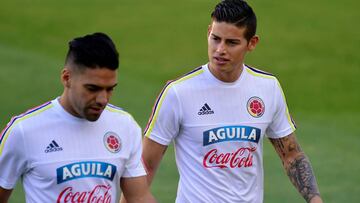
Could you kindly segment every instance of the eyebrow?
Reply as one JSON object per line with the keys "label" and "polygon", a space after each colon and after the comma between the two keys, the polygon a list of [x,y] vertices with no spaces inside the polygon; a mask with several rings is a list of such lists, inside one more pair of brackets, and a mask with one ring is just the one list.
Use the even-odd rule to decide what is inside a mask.
{"label": "eyebrow", "polygon": [[[241,40],[239,39],[235,39],[229,38],[231,39],[226,39],[226,41],[237,42],[241,42]],[[211,34],[212,36],[218,38],[222,39],[221,38],[221,37],[216,35],[212,33]]]}
{"label": "eyebrow", "polygon": [[84,84],[84,86],[93,87],[103,89],[107,89],[116,87],[118,84],[117,83],[113,85],[108,87],[104,87],[93,84]]}

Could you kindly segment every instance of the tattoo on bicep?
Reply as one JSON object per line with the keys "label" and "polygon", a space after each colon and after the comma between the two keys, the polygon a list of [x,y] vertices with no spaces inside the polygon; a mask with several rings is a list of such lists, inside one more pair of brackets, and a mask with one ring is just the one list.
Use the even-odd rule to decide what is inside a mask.
{"label": "tattoo on bicep", "polygon": [[315,196],[316,196],[320,195],[314,174],[309,161],[307,157],[303,154],[302,155],[298,157],[292,162],[287,170],[287,173],[290,178],[291,182],[294,184],[297,189],[306,200],[308,202]]}

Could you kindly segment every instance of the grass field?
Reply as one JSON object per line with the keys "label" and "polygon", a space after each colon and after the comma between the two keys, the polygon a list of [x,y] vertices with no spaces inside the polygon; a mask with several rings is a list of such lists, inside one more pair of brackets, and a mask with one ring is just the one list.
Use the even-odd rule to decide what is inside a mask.
{"label": "grass field", "polygon": [[[143,128],[146,124],[155,98],[167,80],[175,78],[188,71],[207,62],[206,33],[210,12],[217,1],[197,0],[169,1],[165,0],[151,1],[142,0],[132,1],[116,0],[39,1],[1,0],[0,13],[0,90],[1,94],[0,125],[2,129],[12,116],[52,99],[62,93],[59,76],[63,63],[68,41],[74,37],[98,31],[106,32],[114,39],[120,52],[119,85],[115,92],[112,103],[122,107],[133,115]],[[331,1],[319,0],[290,1],[282,0],[272,1],[248,0],[258,15],[258,32],[261,41],[255,51],[248,56],[247,64],[275,74],[279,79],[287,97],[289,108],[298,125],[298,138],[312,162],[323,198],[328,203],[344,202],[351,203],[360,202],[360,163],[359,159],[360,151],[360,80],[360,28],[357,22],[360,18],[359,2],[355,0]],[[288,180],[281,166],[281,162],[267,140],[265,140],[264,160],[265,168],[265,203],[293,202],[304,202]],[[152,189],[159,202],[166,203],[174,202],[178,178],[172,147],[167,153],[158,173]],[[10,202],[24,202],[24,193],[19,185],[13,193]]]}

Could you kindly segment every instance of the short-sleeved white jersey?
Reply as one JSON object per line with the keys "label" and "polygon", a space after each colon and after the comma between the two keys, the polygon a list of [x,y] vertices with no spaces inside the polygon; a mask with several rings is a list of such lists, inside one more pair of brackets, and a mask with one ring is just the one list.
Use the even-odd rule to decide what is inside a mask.
{"label": "short-sleeved white jersey", "polygon": [[144,135],[162,145],[168,145],[174,140],[177,165],[180,177],[176,202],[181,203],[261,203],[263,199],[263,162],[262,158],[263,148],[262,140],[265,135],[271,138],[280,138],[290,134],[295,130],[295,126],[289,114],[282,90],[276,78],[269,74],[244,65],[241,75],[238,80],[232,83],[225,83],[215,78],[209,70],[207,64],[167,84],[157,99],[153,112]]}
{"label": "short-sleeved white jersey", "polygon": [[120,189],[120,177],[134,177],[146,175],[141,159],[141,132],[140,128],[130,115],[119,108],[109,104],[96,122],[92,122],[72,116],[59,104],[58,98],[12,119],[0,135],[0,186],[6,189],[13,189],[19,177],[22,177],[24,189],[26,194],[26,202],[30,203],[49,202],[94,202],[114,203],[118,200]]}

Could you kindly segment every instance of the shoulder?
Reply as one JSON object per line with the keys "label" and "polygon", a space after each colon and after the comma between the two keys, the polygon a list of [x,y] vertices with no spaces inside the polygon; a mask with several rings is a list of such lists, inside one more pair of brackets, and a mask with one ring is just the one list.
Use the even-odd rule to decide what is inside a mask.
{"label": "shoulder", "polygon": [[103,114],[106,116],[107,114],[108,119],[115,120],[123,122],[126,122],[134,124],[137,126],[139,125],[137,123],[131,114],[126,111],[122,108],[112,104],[107,104],[106,109],[105,107],[106,114]]}
{"label": "shoulder", "polygon": [[185,74],[173,80],[168,81],[161,91],[159,95],[157,100],[159,101],[160,100],[166,96],[168,98],[177,98],[178,94],[182,94],[179,92],[186,92],[190,89],[194,90],[196,88],[200,85],[203,78],[204,80],[203,73],[204,75],[204,70],[202,66],[200,66]]}
{"label": "shoulder", "polygon": [[36,107],[32,108],[21,114],[13,117],[7,125],[8,126],[4,129],[9,128],[10,128],[20,123],[27,123],[27,122],[31,123],[35,123],[40,119],[41,119],[43,115],[47,113],[49,109],[50,109],[55,105],[51,102],[53,101],[50,101]]}
{"label": "shoulder", "polygon": [[256,68],[246,65],[245,71],[246,71],[249,76],[248,78],[248,82],[249,82],[252,84],[256,84],[256,86],[271,88],[280,86],[279,82],[277,78],[274,74],[264,71],[260,69]]}
{"label": "shoulder", "polygon": [[193,84],[198,82],[204,72],[204,70],[202,66],[200,66],[185,74],[173,80],[168,81],[164,88],[164,89],[167,88],[173,87],[186,86],[193,85]]}
{"label": "shoulder", "polygon": [[277,80],[275,75],[271,73],[264,71],[260,69],[249,66],[250,65],[244,65],[246,66],[245,71],[246,71],[252,76],[259,79],[266,79],[273,80]]}
{"label": "shoulder", "polygon": [[25,112],[19,115],[13,117],[2,131],[0,135],[0,152],[3,145],[3,143],[5,143],[11,133],[13,138],[19,138],[16,134],[22,133],[23,129],[27,126],[32,128],[36,128],[36,126],[40,125],[45,121],[47,120],[42,116],[47,113],[46,112],[53,107],[53,103],[50,101],[41,105],[28,110]]}

